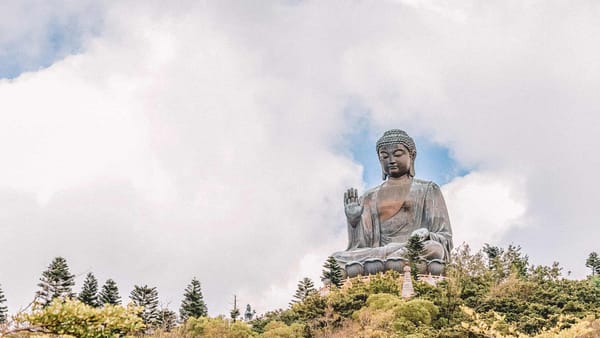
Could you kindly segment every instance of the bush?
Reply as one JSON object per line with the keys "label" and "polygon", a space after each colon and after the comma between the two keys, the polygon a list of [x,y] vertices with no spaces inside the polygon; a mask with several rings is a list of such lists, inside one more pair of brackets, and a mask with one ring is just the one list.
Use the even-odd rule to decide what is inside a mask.
{"label": "bush", "polygon": [[257,335],[247,323],[239,321],[233,322],[221,316],[213,318],[205,317],[190,317],[178,331],[179,336],[186,337],[195,337],[218,338],[237,338],[256,337]]}
{"label": "bush", "polygon": [[39,328],[48,333],[63,335],[70,335],[80,337],[117,337],[125,335],[129,335],[141,332],[145,327],[142,321],[138,316],[140,309],[135,307],[126,307],[111,305],[107,305],[101,308],[95,308],[85,304],[77,300],[63,300],[56,298],[48,306],[28,314],[23,314],[17,317],[17,322],[23,325]]}

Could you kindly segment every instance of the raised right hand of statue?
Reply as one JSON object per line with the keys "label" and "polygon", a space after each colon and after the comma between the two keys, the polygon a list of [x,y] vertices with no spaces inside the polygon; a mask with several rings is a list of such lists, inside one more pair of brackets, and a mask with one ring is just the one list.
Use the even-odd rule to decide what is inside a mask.
{"label": "raised right hand of statue", "polygon": [[345,213],[349,223],[353,226],[356,226],[359,222],[363,211],[363,207],[360,203],[358,194],[357,189],[351,188],[344,193],[344,201]]}

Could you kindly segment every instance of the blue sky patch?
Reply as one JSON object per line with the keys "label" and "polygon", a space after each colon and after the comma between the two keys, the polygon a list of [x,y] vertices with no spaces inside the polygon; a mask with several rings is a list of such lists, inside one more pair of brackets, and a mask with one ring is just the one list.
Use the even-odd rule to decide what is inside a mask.
{"label": "blue sky patch", "polygon": [[[416,138],[415,141],[417,147],[418,153],[415,165],[416,177],[422,179],[434,181],[440,185],[447,183],[456,177],[466,175],[469,171],[459,165],[452,157],[449,149],[422,138]],[[364,166],[363,179],[368,188],[381,183],[381,169],[376,155],[375,146],[376,141],[381,135],[372,133],[364,126],[356,132],[350,136],[350,146],[352,157]]]}
{"label": "blue sky patch", "polygon": [[[85,38],[90,36],[98,34],[102,19],[98,16],[90,15],[91,16],[79,17],[75,16],[60,20],[53,18],[49,18],[45,26],[43,37],[36,39],[31,37],[36,35],[34,32],[27,32],[0,46],[2,52],[0,52],[0,79],[12,79],[17,77],[24,72],[35,71],[48,67],[57,61],[71,54],[77,53],[81,50]],[[32,49],[32,43],[37,45]]]}

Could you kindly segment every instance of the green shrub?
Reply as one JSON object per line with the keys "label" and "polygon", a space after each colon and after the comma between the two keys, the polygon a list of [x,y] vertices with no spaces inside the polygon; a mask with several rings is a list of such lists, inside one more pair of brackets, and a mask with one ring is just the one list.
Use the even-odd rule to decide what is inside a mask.
{"label": "green shrub", "polygon": [[101,308],[95,308],[85,304],[77,300],[62,300],[57,298],[53,300],[51,304],[41,309],[37,309],[29,314],[23,314],[17,317],[17,321],[22,325],[26,325],[39,328],[48,333],[63,335],[70,335],[78,337],[118,337],[138,333],[142,331],[145,327],[142,321],[138,315],[140,309],[135,307],[126,307],[111,305],[107,305]]}

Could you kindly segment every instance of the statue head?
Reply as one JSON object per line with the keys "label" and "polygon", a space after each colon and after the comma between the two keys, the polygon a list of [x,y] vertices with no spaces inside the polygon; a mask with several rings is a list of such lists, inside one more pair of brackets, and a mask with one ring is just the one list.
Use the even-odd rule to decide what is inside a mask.
{"label": "statue head", "polygon": [[[408,159],[409,163],[406,163],[408,174],[410,177],[414,177],[415,173],[414,167],[414,163],[417,153],[414,141],[406,132],[398,129],[393,129],[385,132],[381,138],[376,142],[376,150],[382,166],[382,179],[386,180],[389,173],[389,168],[386,168],[386,162],[389,156],[392,156],[395,151],[401,154],[402,150],[408,152]],[[393,167],[392,169],[396,169],[403,170],[403,168],[397,168]]]}

